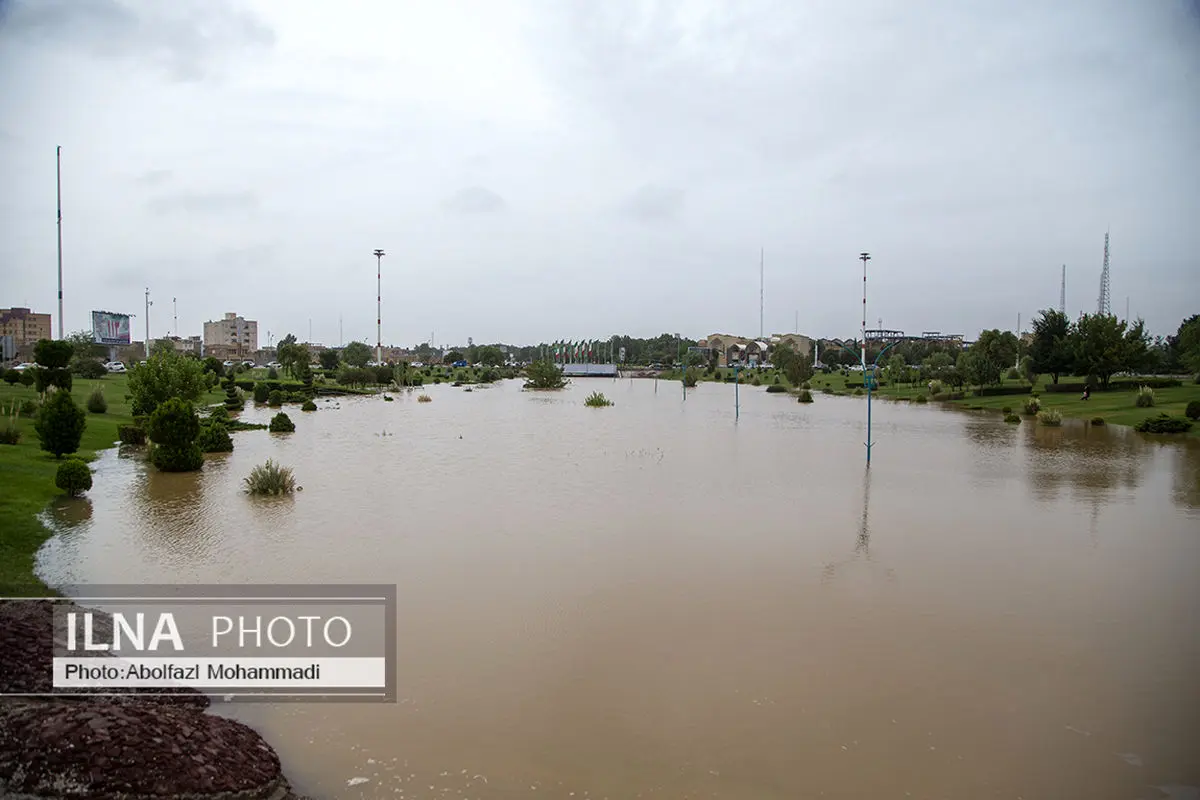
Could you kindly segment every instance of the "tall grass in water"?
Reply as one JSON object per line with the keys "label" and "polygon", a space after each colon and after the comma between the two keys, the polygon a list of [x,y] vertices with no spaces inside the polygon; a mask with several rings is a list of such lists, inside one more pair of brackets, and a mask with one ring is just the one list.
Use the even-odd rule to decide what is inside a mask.
{"label": "tall grass in water", "polygon": [[422,394],[417,397],[418,402],[423,403],[427,403],[432,401],[432,399],[428,394]]}
{"label": "tall grass in water", "polygon": [[293,493],[295,486],[295,481],[292,468],[277,464],[268,458],[266,463],[255,467],[250,474],[244,481],[246,492],[253,495],[280,495]]}
{"label": "tall grass in water", "polygon": [[613,402],[607,399],[605,395],[599,392],[593,392],[584,401],[585,406],[592,407],[605,407],[613,405]]}
{"label": "tall grass in water", "polygon": [[1062,420],[1061,412],[1051,409],[1038,412],[1037,416],[1040,423],[1045,426],[1054,427],[1061,426]]}

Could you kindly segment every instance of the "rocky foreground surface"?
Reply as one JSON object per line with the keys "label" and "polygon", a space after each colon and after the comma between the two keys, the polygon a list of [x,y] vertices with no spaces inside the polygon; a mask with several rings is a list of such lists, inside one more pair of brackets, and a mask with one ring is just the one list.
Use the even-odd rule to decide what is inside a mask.
{"label": "rocky foreground surface", "polygon": [[[208,713],[209,699],[198,691],[183,689],[166,696],[100,697],[84,689],[51,698],[0,697],[0,796],[14,800],[58,798],[220,800],[303,800],[292,793],[275,752],[254,730],[238,722]],[[0,601],[0,691],[7,693],[52,692],[53,603],[46,601],[9,601]]]}

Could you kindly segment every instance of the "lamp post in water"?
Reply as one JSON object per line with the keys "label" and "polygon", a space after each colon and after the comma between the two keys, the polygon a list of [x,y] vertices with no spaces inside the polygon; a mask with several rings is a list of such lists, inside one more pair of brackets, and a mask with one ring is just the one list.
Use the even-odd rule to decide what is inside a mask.
{"label": "lamp post in water", "polygon": [[377,339],[376,364],[382,364],[381,325],[381,259],[385,254],[384,250],[380,249],[376,249],[373,253],[377,259]]}
{"label": "lamp post in water", "polygon": [[870,466],[872,442],[871,437],[871,416],[872,376],[868,374],[867,365],[866,319],[867,309],[867,263],[871,257],[869,253],[864,251],[860,253],[859,258],[863,263],[863,280],[861,342],[861,364],[866,390],[867,404],[866,453],[867,466]]}

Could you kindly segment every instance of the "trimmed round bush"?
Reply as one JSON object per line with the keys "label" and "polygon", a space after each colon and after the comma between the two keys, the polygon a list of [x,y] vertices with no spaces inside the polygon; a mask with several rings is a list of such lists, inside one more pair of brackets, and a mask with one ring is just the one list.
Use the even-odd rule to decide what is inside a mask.
{"label": "trimmed round bush", "polygon": [[1200,401],[1194,400],[1188,403],[1185,410],[1185,416],[1193,421],[1200,420]]}
{"label": "trimmed round bush", "polygon": [[21,371],[14,369],[9,369],[4,372],[3,379],[10,385],[15,385],[21,381]]}
{"label": "trimmed round bush", "polygon": [[90,469],[86,463],[79,459],[72,458],[64,461],[60,464],[56,473],[55,482],[56,487],[64,491],[67,495],[74,497],[92,488],[93,483]]}
{"label": "trimmed round bush", "polygon": [[1037,416],[1040,423],[1045,426],[1052,427],[1057,427],[1061,426],[1062,420],[1062,416],[1060,412],[1050,409],[1051,410],[1040,411]]}
{"label": "trimmed round bush", "polygon": [[53,454],[57,458],[77,451],[86,425],[86,412],[76,405],[69,391],[59,390],[53,392],[38,410],[35,429],[40,440],[42,449]]}
{"label": "trimmed round bush", "polygon": [[927,397],[923,394],[916,396],[915,401],[916,403],[921,404],[927,403]]}
{"label": "trimmed round bush", "polygon": [[209,413],[208,420],[214,422],[219,422],[223,423],[228,422],[231,418],[228,410],[223,406],[214,406]]}
{"label": "trimmed round bush", "polygon": [[103,378],[107,375],[107,371],[103,364],[97,360],[92,358],[84,358],[76,361],[73,366],[74,373],[82,378],[89,379],[99,379]]}
{"label": "trimmed round bush", "polygon": [[315,403],[312,399],[307,399],[303,404],[301,408],[302,411],[309,412],[316,411],[317,407]]}
{"label": "trimmed round bush", "polygon": [[803,389],[799,394],[798,398],[798,402],[803,403],[813,403],[813,397],[811,393],[808,389]]}
{"label": "trimmed round bush", "polygon": [[1101,426],[1105,425],[1105,421],[1103,417],[1095,417],[1091,419],[1090,424],[1093,426]]}
{"label": "trimmed round bush", "polygon": [[203,463],[203,453],[196,443],[201,426],[192,403],[178,398],[172,398],[160,404],[149,417],[148,436],[155,445],[150,454],[151,462],[163,472],[182,472],[199,470]]}
{"label": "trimmed round bush", "polygon": [[1021,424],[1021,416],[1011,413],[1009,413],[1004,416],[1004,422],[1011,424]]}
{"label": "trimmed round bush", "polygon": [[288,415],[283,412],[278,412],[271,420],[269,424],[269,432],[294,432],[295,428],[294,424]]}
{"label": "trimmed round bush", "polygon": [[1024,403],[1023,412],[1026,416],[1034,416],[1038,414],[1041,409],[1040,403],[1036,397],[1032,397]]}
{"label": "trimmed round bush", "polygon": [[253,394],[253,398],[256,403],[266,403],[269,398],[270,391],[266,384],[262,382],[259,382],[254,385]]}
{"label": "trimmed round bush", "polygon": [[768,393],[781,393],[786,392],[786,387],[778,383],[774,383],[767,386],[766,391]]}
{"label": "trimmed round bush", "polygon": [[270,390],[268,397],[268,405],[271,407],[279,407],[283,404],[284,396],[280,390]]}
{"label": "trimmed round bush", "polygon": [[1002,414],[1006,415],[1006,416],[1011,414],[1014,412],[1010,406],[1004,406],[1002,409]]}

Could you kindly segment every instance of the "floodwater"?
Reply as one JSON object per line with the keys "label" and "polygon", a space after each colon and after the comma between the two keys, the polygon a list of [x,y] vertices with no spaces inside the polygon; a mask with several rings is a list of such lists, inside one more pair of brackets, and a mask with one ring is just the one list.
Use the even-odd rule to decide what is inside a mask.
{"label": "floodwater", "polygon": [[[60,530],[40,558],[50,583],[383,582],[399,586],[398,703],[221,706],[265,733],[300,791],[327,798],[942,798],[1196,798],[1200,781],[1200,454],[1197,442],[1159,442],[1120,428],[1008,426],[994,414],[877,401],[872,467],[864,470],[864,400],[818,395],[811,406],[744,386],[740,421],[733,418],[733,386],[702,385],[683,398],[679,383],[584,378],[560,393],[524,393],[515,381],[469,392],[447,386],[426,387],[434,402],[419,405],[415,393],[324,402],[314,415],[290,410],[298,429],[290,436],[238,432],[235,453],[210,458],[202,474],[164,475],[112,450],[99,460],[89,507],[54,511]],[[241,478],[269,456],[293,467],[304,492],[280,501],[242,496]],[[582,398],[598,388],[616,402],[612,408],[586,409]],[[246,409],[245,418],[266,421],[268,410]]]}

